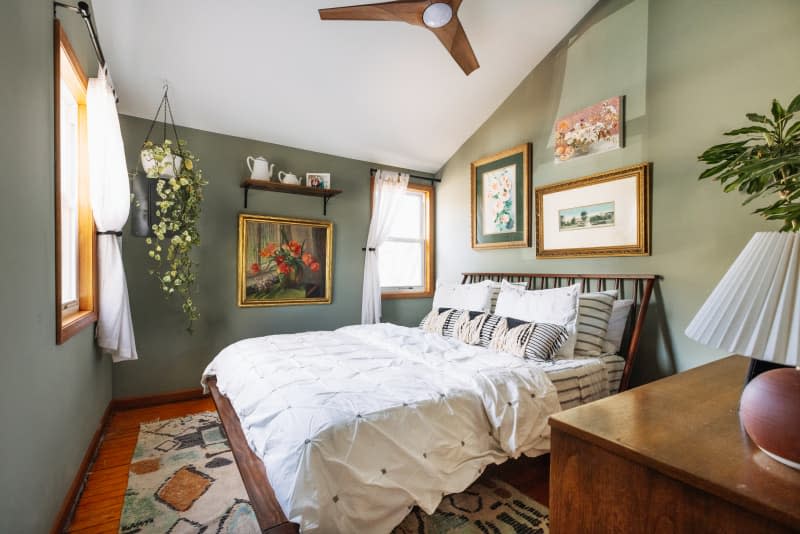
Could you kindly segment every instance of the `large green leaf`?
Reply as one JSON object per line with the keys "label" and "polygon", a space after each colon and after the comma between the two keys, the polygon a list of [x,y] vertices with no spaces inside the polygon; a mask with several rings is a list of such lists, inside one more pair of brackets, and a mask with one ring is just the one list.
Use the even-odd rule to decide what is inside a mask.
{"label": "large green leaf", "polygon": [[793,113],[799,111],[800,111],[800,94],[798,94],[791,102],[787,109],[788,113]]}

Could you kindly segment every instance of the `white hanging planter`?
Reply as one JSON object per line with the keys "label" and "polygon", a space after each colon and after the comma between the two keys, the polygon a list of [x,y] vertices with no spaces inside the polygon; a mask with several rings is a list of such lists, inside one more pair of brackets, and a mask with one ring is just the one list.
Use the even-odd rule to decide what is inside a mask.
{"label": "white hanging planter", "polygon": [[151,178],[159,177],[172,178],[176,177],[176,171],[180,172],[182,161],[181,156],[168,153],[161,156],[157,156],[152,148],[142,149],[140,157],[143,169],[147,176]]}

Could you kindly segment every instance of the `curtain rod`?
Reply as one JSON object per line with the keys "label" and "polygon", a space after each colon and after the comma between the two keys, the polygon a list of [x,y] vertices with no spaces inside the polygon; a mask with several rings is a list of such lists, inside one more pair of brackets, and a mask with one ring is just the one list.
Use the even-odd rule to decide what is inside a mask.
{"label": "curtain rod", "polygon": [[[426,177],[414,175],[409,175],[410,177],[411,178],[420,180],[429,181],[433,184],[435,182],[440,183],[441,179],[440,178],[430,177]],[[373,174],[379,169],[374,168],[370,168],[370,173]]]}
{"label": "curtain rod", "polygon": [[89,33],[96,56],[100,64],[106,75],[107,82],[110,85],[116,101],[119,102],[116,92],[109,78],[107,64],[99,40],[97,33],[92,20],[88,4],[83,1],[78,2],[78,6],[75,6],[58,1],[54,1],[54,13],[57,6],[79,14],[83,19]]}

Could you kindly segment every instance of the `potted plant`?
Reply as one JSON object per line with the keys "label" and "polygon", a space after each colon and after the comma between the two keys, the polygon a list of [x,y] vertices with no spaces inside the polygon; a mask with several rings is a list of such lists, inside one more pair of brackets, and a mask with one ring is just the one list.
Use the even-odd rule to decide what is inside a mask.
{"label": "potted plant", "polygon": [[200,316],[192,295],[196,280],[195,265],[191,258],[191,250],[200,244],[198,224],[203,196],[203,186],[208,183],[202,178],[202,172],[196,165],[198,159],[187,149],[185,141],[179,139],[177,149],[170,140],[165,140],[160,146],[149,141],[145,142],[142,152],[142,162],[146,151],[154,163],[146,172],[148,179],[157,180],[155,189],[158,197],[155,212],[158,222],[151,227],[154,236],[146,239],[148,254],[156,264],[149,272],[159,280],[160,287],[167,298],[177,293],[182,302],[182,308],[188,319],[187,331],[192,332],[193,323]]}
{"label": "potted plant", "polygon": [[731,137],[747,136],[736,141],[712,146],[699,156],[699,160],[711,166],[700,175],[699,180],[710,178],[720,182],[726,192],[737,190],[750,196],[742,203],[745,205],[763,196],[777,194],[778,198],[768,205],[754,211],[769,220],[783,220],[781,231],[800,232],[800,120],[794,119],[794,115],[800,112],[800,94],[785,108],[776,100],[772,100],[771,117],[755,113],[745,114],[752,124],[724,133]]}

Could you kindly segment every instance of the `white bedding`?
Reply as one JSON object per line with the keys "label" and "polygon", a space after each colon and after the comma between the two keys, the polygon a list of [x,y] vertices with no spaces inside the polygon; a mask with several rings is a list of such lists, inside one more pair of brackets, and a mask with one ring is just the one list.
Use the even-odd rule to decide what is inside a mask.
{"label": "white bedding", "polygon": [[225,348],[207,367],[203,377],[216,375],[218,389],[227,396],[238,415],[249,444],[264,463],[277,498],[288,519],[299,524],[303,532],[387,533],[397,525],[415,504],[432,514],[444,495],[465,490],[487,466],[524,453],[534,455],[549,451],[548,415],[560,410],[556,389],[543,370],[532,362],[424,332],[420,329],[382,324],[346,327],[332,332],[314,332],[247,339]]}

